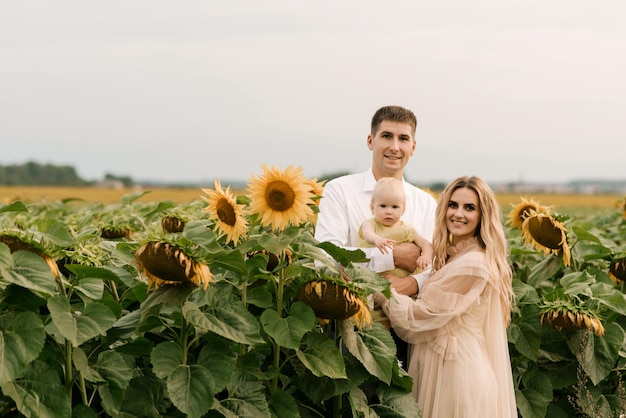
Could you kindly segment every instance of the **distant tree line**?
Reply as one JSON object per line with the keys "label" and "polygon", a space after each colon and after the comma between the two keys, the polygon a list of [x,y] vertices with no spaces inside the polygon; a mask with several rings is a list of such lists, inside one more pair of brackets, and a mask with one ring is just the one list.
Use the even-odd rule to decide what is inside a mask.
{"label": "distant tree line", "polygon": [[[88,181],[80,177],[77,173],[74,167],[66,165],[43,164],[31,161],[23,164],[5,165],[0,165],[0,185],[11,186],[87,186],[94,185],[95,181]],[[133,185],[133,180],[129,177],[120,177],[110,174],[106,174],[104,180],[111,181],[120,181],[123,185],[128,187]]]}
{"label": "distant tree line", "polygon": [[42,164],[35,162],[28,162],[23,164],[0,166],[0,184],[5,185],[29,185],[72,186],[83,186],[88,183],[77,174],[75,168],[70,166],[60,166],[49,164]]}

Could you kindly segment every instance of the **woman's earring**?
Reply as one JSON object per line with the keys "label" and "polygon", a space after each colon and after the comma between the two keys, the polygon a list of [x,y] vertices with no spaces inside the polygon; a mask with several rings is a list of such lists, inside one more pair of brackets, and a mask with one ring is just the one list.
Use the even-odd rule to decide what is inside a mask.
{"label": "woman's earring", "polygon": [[448,236],[448,240],[449,244],[452,244],[453,242],[453,237],[452,233],[449,233]]}

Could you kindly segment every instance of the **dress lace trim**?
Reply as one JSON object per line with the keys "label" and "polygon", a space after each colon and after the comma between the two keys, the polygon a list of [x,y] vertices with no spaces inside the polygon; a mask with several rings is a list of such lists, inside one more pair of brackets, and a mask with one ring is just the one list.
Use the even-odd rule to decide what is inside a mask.
{"label": "dress lace trim", "polygon": [[447,247],[446,252],[448,256],[448,261],[453,258],[459,255],[473,250],[480,249],[481,247],[477,238],[475,237],[464,239],[464,240],[455,245]]}

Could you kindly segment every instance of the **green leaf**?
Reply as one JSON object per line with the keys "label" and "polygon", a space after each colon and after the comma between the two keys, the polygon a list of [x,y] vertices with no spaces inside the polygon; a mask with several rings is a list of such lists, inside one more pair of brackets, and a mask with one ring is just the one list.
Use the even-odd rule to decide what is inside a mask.
{"label": "green leaf", "polygon": [[348,379],[332,379],[328,377],[317,377],[299,361],[292,361],[291,364],[295,371],[298,377],[296,382],[299,389],[303,394],[315,404],[319,404],[333,397],[340,396],[358,387],[367,379],[371,377],[360,362],[353,357],[350,353],[346,353],[345,358]]}
{"label": "green leaf", "polygon": [[114,268],[97,267],[79,264],[68,264],[64,266],[75,275],[77,279],[93,279],[106,280],[119,281],[120,279],[116,273]]}
{"label": "green leaf", "polygon": [[26,206],[20,201],[15,201],[0,208],[0,213],[11,212],[28,212],[28,210]]}
{"label": "green leaf", "polygon": [[37,360],[29,365],[24,374],[19,380],[9,382],[5,382],[0,385],[3,394],[13,399],[19,412],[27,417],[38,418],[52,418],[67,417],[71,416],[71,409],[70,400],[65,386],[60,383],[59,377],[55,370],[50,366],[41,361]]}
{"label": "green leaf", "polygon": [[537,361],[538,354],[541,344],[542,330],[540,324],[540,308],[536,305],[524,305],[520,307],[520,312],[519,316],[515,317],[508,329],[509,341],[512,342],[519,353],[532,360]]}
{"label": "green leaf", "polygon": [[109,416],[118,416],[125,392],[133,375],[133,365],[128,363],[122,355],[114,351],[111,350],[100,353],[94,368],[108,383],[98,385],[98,393],[102,400],[103,407]]}
{"label": "green leaf", "polygon": [[159,344],[153,348],[150,357],[154,372],[156,376],[162,379],[166,379],[176,368],[182,364],[182,359],[183,355],[181,346],[175,342],[167,341]]}
{"label": "green leaf", "polygon": [[537,292],[535,288],[525,283],[518,279],[514,279],[512,284],[513,288],[515,301],[517,306],[526,304],[530,304],[534,305],[538,304],[540,299]]}
{"label": "green leaf", "polygon": [[78,292],[81,296],[85,298],[85,302],[93,301],[102,299],[104,288],[104,283],[101,279],[93,278],[87,278],[79,281],[78,285],[74,287],[74,290]]}
{"label": "green leaf", "polygon": [[614,367],[624,340],[624,331],[620,326],[614,323],[605,324],[605,331],[603,336],[599,337],[586,330],[583,330],[572,333],[571,337],[567,339],[568,346],[575,355],[586,373],[592,381],[594,385],[598,385],[601,381],[607,377]]}
{"label": "green leaf", "polygon": [[141,305],[141,310],[144,311],[152,309],[154,307],[162,304],[169,307],[179,307],[186,301],[188,297],[196,288],[196,286],[187,284],[181,284],[179,285],[163,285],[151,292],[146,300]]}
{"label": "green leaf", "polygon": [[[159,418],[165,415],[157,409],[164,404],[170,404],[166,399],[162,381],[152,376],[138,376],[131,379],[128,387],[124,393],[124,397],[120,417],[126,417]],[[76,418],[84,418],[81,416],[76,416]]]}
{"label": "green leaf", "polygon": [[540,287],[546,281],[550,281],[562,267],[562,259],[556,256],[549,256],[537,264],[532,267],[527,282],[529,285],[535,288]]}
{"label": "green leaf", "polygon": [[184,365],[180,365],[172,372],[167,381],[167,387],[168,393],[173,404],[182,412],[191,417],[200,417],[206,413],[211,407],[213,400],[215,384],[212,376],[209,370],[202,366],[194,365],[188,366]]}
{"label": "green leaf", "polygon": [[515,392],[516,404],[522,417],[525,418],[545,418],[548,405],[552,400],[553,394],[553,390],[549,378],[543,372],[533,369],[524,374],[522,379],[524,387],[522,390],[516,389]]}
{"label": "green leaf", "polygon": [[137,191],[139,192],[135,192],[127,194],[121,197],[121,201],[125,204],[129,205],[145,195],[151,193],[151,191]]}
{"label": "green leaf", "polygon": [[215,384],[215,391],[222,391],[230,381],[237,366],[237,357],[232,349],[234,344],[229,340],[211,333],[202,338],[203,345],[197,360],[197,364],[201,365],[210,370],[213,376]]}
{"label": "green leaf", "polygon": [[281,318],[276,311],[269,309],[265,310],[261,315],[260,320],[264,330],[275,342],[281,346],[292,349],[299,348],[302,337],[315,326],[316,320],[313,310],[307,305],[301,302],[295,302],[291,308],[289,317]]}
{"label": "green leaf", "polygon": [[189,323],[199,329],[210,331],[236,342],[251,345],[260,344],[265,342],[261,336],[259,323],[256,317],[249,312],[243,303],[232,294],[232,287],[216,285],[212,286],[203,294],[202,306],[204,313],[195,302],[186,302],[182,307],[183,314]]}
{"label": "green leaf", "polygon": [[[78,404],[73,408],[72,413],[72,418],[98,418],[98,415],[96,411],[88,406],[84,404]],[[146,416],[148,415],[143,415]]]}
{"label": "green leaf", "polygon": [[82,312],[74,311],[65,297],[61,295],[57,295],[48,299],[47,305],[51,315],[52,320],[54,324],[63,337],[70,341],[75,347],[99,335],[105,335],[106,331],[113,326],[116,320],[115,316],[107,306],[99,302],[93,302],[88,304]]}
{"label": "green leaf", "polygon": [[54,294],[56,290],[56,281],[47,263],[39,256],[29,251],[16,251],[13,255],[5,244],[0,243],[0,275],[4,281],[23,287],[41,295],[48,297]]}
{"label": "green leaf", "polygon": [[4,317],[0,329],[0,383],[3,383],[18,379],[22,374],[27,366],[38,357],[44,346],[46,335],[42,322],[38,316],[32,312],[26,312]]}
{"label": "green leaf", "polygon": [[272,392],[269,406],[273,416],[280,417],[300,418],[300,414],[299,405],[296,399],[291,395],[285,391],[280,389]]}
{"label": "green leaf", "polygon": [[247,290],[247,303],[262,308],[268,308],[272,306],[273,302],[273,297],[271,293],[264,287],[256,287],[250,288],[250,286]]}
{"label": "green leaf", "polygon": [[344,248],[338,246],[328,241],[317,244],[319,245],[317,246],[322,249],[329,255],[333,258],[343,266],[346,267],[354,263],[363,263],[370,262],[363,251],[359,249],[353,250],[348,250]]}
{"label": "green leaf", "polygon": [[377,393],[379,400],[379,404],[370,406],[380,418],[421,418],[421,414],[420,409],[414,397],[409,393],[401,391],[396,388],[382,385],[379,385],[377,389]]}
{"label": "green leaf", "polygon": [[345,364],[342,353],[332,340],[323,334],[315,332],[309,332],[306,337],[306,349],[296,351],[297,356],[300,360],[314,375],[319,377],[324,376],[335,379],[347,379]]}
{"label": "green leaf", "polygon": [[90,367],[88,358],[83,350],[79,347],[74,347],[72,353],[72,360],[75,368],[82,376],[86,380],[93,383],[102,383],[107,382],[94,369]]}
{"label": "green leaf", "polygon": [[626,295],[620,291],[616,289],[611,285],[604,283],[596,283],[591,286],[591,291],[593,298],[603,305],[615,312],[621,315],[626,315]]}
{"label": "green leaf", "polygon": [[397,360],[395,354],[395,344],[389,332],[383,327],[379,325],[375,325],[360,331],[355,331],[353,324],[349,321],[339,321],[341,328],[341,333],[344,343],[352,355],[358,359],[370,373],[378,378],[385,383],[389,384],[391,380],[393,365]]}
{"label": "green leaf", "polygon": [[366,418],[378,418],[378,414],[374,410],[370,408],[367,397],[363,391],[359,388],[353,388],[349,393],[349,399],[351,407],[351,415]]}
{"label": "green leaf", "polygon": [[246,274],[247,268],[243,254],[236,250],[228,251],[222,250],[217,252],[213,251],[207,256],[207,262],[212,268],[222,268],[242,275]]}
{"label": "green leaf", "polygon": [[236,372],[227,388],[230,397],[222,402],[222,406],[235,413],[237,417],[244,418],[270,418],[271,416],[265,393],[265,388],[262,382],[255,380],[248,376]]}
{"label": "green leaf", "polygon": [[37,227],[44,237],[47,240],[61,247],[68,247],[74,245],[76,241],[69,231],[67,224],[57,219],[54,219],[47,217],[40,219],[37,223]]}
{"label": "green leaf", "polygon": [[566,294],[575,295],[580,295],[591,296],[591,291],[590,287],[595,281],[595,277],[590,275],[585,271],[580,272],[575,272],[564,275],[560,280],[560,282],[564,289]]}

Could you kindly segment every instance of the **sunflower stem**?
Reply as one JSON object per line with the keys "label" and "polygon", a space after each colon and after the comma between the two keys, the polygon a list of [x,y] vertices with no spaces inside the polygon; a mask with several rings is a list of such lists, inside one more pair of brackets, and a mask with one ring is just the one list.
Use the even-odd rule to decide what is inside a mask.
{"label": "sunflower stem", "polygon": [[68,394],[70,401],[71,406],[72,392],[72,385],[73,381],[72,366],[73,361],[72,358],[72,346],[69,340],[65,339],[65,384]]}
{"label": "sunflower stem", "polygon": [[181,332],[180,341],[182,353],[181,359],[181,363],[186,366],[188,346],[189,332],[190,327],[184,316],[182,316],[181,323]]}
{"label": "sunflower stem", "polygon": [[[280,319],[282,318],[283,312],[284,283],[284,268],[281,268],[279,272],[276,291],[276,309]],[[280,364],[280,358],[281,346],[275,342],[274,345],[274,360],[273,364],[276,371],[276,376],[274,376],[272,384],[272,390],[274,391],[278,389],[279,372]],[[280,260],[284,260],[284,252],[281,252],[280,256]]]}
{"label": "sunflower stem", "polygon": [[110,292],[116,302],[120,302],[120,298],[118,292],[116,283],[114,281],[110,280],[109,283],[111,292],[110,290]]}

